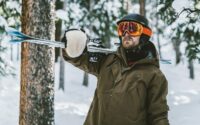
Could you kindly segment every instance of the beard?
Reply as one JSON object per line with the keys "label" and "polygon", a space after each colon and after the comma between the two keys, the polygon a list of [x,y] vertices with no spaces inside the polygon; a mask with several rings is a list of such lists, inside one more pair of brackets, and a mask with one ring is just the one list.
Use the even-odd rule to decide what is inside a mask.
{"label": "beard", "polygon": [[126,41],[128,41],[133,40],[131,36],[126,36],[121,40]]}
{"label": "beard", "polygon": [[137,45],[135,45],[136,43],[131,36],[127,36],[123,38],[122,41],[123,48],[128,49],[133,48]]}

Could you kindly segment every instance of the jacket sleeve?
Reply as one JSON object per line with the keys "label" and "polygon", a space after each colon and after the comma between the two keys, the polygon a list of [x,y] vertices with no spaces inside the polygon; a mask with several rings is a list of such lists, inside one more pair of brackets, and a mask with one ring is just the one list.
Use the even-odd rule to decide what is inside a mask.
{"label": "jacket sleeve", "polygon": [[147,109],[147,117],[149,125],[169,125],[168,116],[168,112],[169,108],[167,104],[167,100],[166,98],[168,91],[168,83],[165,77],[161,71],[160,71],[156,73],[151,80],[148,88],[147,97]]}
{"label": "jacket sleeve", "polygon": [[87,51],[86,52],[86,48],[84,51],[82,55],[78,57],[74,58],[69,57],[65,49],[62,49],[63,58],[68,62],[82,70],[83,70],[88,73],[90,73],[96,76],[98,76],[99,72],[100,64],[100,62],[94,62],[96,63],[89,62],[89,55]]}

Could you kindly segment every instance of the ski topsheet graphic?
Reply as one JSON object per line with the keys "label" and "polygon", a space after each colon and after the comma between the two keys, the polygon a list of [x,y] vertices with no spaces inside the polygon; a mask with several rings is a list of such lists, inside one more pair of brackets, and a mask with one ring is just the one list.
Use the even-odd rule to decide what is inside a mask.
{"label": "ski topsheet graphic", "polygon": [[[19,31],[13,28],[9,27],[7,27],[6,30],[6,32],[11,36],[15,38],[10,40],[10,42],[14,43],[18,43],[27,42],[38,44],[45,45],[52,47],[66,48],[64,47],[66,47],[64,42],[58,41],[47,40],[33,37],[22,33]],[[87,45],[87,51],[93,53],[101,53],[106,54],[113,53],[117,51],[117,47],[113,48],[106,48],[102,46],[101,41],[98,37],[97,39],[89,39],[89,41]],[[166,64],[171,64],[171,60],[160,59],[161,63]]]}
{"label": "ski topsheet graphic", "polygon": [[14,37],[14,39],[11,39],[10,42],[15,43],[27,42],[39,44],[46,45],[53,47],[56,47],[65,48],[65,43],[58,41],[54,41],[42,39],[37,38],[33,37],[27,35],[22,33],[15,29],[10,27],[9,27],[5,29],[7,30],[6,31],[9,35]]}

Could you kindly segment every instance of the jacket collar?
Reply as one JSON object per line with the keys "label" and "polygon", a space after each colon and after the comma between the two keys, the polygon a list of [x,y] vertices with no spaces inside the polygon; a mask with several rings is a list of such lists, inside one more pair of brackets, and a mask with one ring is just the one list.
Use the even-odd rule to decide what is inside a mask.
{"label": "jacket collar", "polygon": [[124,48],[121,46],[120,46],[117,51],[116,54],[120,59],[122,62],[124,69],[123,67],[122,72],[126,71],[132,68],[137,65],[144,65],[142,64],[154,65],[159,68],[160,66],[159,67],[159,62],[158,55],[156,58],[152,56],[151,52],[149,52],[148,56],[146,58],[136,61],[133,65],[129,66],[128,65],[127,60],[125,54]]}

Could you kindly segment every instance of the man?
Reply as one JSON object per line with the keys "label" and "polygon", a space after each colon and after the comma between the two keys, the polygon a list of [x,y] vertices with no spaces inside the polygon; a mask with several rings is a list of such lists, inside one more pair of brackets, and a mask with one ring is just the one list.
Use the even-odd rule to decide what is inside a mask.
{"label": "man", "polygon": [[84,125],[169,125],[168,118],[168,110],[169,110],[166,99],[168,87],[166,78],[160,70],[159,67],[159,61],[157,57],[155,46],[148,40],[151,36],[152,32],[148,25],[148,22],[146,18],[137,14],[129,14],[117,22],[118,28],[118,33],[121,44],[116,53],[101,57],[100,61],[95,63],[89,62],[89,55],[86,49],[86,42],[87,36],[82,32],[77,30],[73,30],[66,32],[64,39],[67,43],[67,47],[63,51],[63,56],[65,60],[71,63],[75,66],[83,70],[96,76],[98,80],[96,91],[86,119]]}

